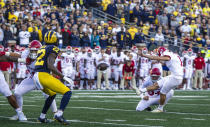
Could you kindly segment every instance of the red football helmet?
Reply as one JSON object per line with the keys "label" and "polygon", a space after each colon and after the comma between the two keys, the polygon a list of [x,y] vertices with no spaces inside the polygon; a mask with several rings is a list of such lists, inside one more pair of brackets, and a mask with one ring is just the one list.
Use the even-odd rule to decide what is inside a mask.
{"label": "red football helmet", "polygon": [[34,40],[30,42],[28,47],[29,47],[30,50],[39,50],[42,46],[42,45],[39,41],[35,40]]}
{"label": "red football helmet", "polygon": [[151,75],[150,73],[151,79],[154,83],[155,81],[156,83],[157,79],[158,81],[161,75],[161,73],[159,69],[157,68],[153,68],[151,71]]}
{"label": "red football helmet", "polygon": [[187,51],[189,56],[191,56],[193,54],[193,50],[190,48],[189,47],[188,51]]}
{"label": "red football helmet", "polygon": [[33,41],[29,43],[29,50],[30,48],[29,58],[34,59],[38,58],[37,57],[37,52],[42,46],[42,45],[39,41],[35,40],[33,40]]}
{"label": "red football helmet", "polygon": [[71,46],[67,46],[66,48],[66,52],[67,54],[71,54],[72,50],[72,47]]}
{"label": "red football helmet", "polygon": [[138,50],[136,46],[134,46],[130,49],[134,52],[137,53]]}
{"label": "red football helmet", "polygon": [[5,51],[6,52],[10,52],[12,50],[10,49],[12,48],[8,47],[4,49]]}
{"label": "red football helmet", "polygon": [[89,48],[87,51],[88,56],[92,57],[90,56],[92,56],[92,51],[93,53],[92,49]]}
{"label": "red football helmet", "polygon": [[158,56],[162,56],[162,55],[167,49],[164,47],[162,46],[158,48]]}
{"label": "red football helmet", "polygon": [[78,47],[77,49],[76,47],[74,50],[75,55],[78,55],[79,51]]}
{"label": "red football helmet", "polygon": [[144,54],[147,54],[148,52],[148,51],[146,47],[145,46],[142,50],[143,55]]}
{"label": "red football helmet", "polygon": [[100,46],[96,46],[95,48],[95,52],[98,53],[100,52],[101,48]]}
{"label": "red football helmet", "polygon": [[187,51],[183,51],[182,53],[182,57],[183,56],[187,54]]}
{"label": "red football helmet", "polygon": [[0,51],[3,52],[4,50],[4,46],[2,45],[0,45]]}

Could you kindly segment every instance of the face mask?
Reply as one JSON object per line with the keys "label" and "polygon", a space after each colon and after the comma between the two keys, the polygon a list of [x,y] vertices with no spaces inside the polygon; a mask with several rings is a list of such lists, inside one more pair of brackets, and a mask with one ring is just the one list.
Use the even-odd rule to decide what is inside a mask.
{"label": "face mask", "polygon": [[32,59],[36,59],[37,58],[37,54],[35,53],[30,53],[29,57]]}

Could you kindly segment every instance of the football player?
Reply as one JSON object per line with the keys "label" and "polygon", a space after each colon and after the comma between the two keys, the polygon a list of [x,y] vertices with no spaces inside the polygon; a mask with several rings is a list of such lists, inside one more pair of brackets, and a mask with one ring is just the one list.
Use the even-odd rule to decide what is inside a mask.
{"label": "football player", "polygon": [[158,52],[158,56],[153,56],[144,54],[141,52],[138,53],[143,57],[150,58],[148,59],[155,60],[164,61],[166,65],[169,69],[171,71],[171,75],[164,77],[155,83],[151,86],[144,88],[139,90],[144,93],[144,92],[151,91],[155,90],[163,86],[160,91],[160,103],[158,107],[152,111],[155,113],[163,112],[163,108],[165,104],[166,98],[167,93],[171,92],[169,91],[175,88],[182,83],[183,77],[183,67],[182,62],[179,56],[179,55],[173,53],[168,51],[165,47],[159,47]]}
{"label": "football player", "polygon": [[117,53],[114,55],[113,56],[111,60],[111,63],[113,67],[114,79],[114,83],[113,88],[114,90],[118,90],[119,89],[118,87],[118,83],[120,79],[121,77],[122,79],[122,69],[124,61],[124,58],[121,52],[121,49],[117,49]]}
{"label": "football player", "polygon": [[79,89],[81,90],[85,88],[83,87],[86,80],[85,81],[86,75],[86,71],[87,71],[84,63],[85,63],[86,52],[86,48],[84,46],[81,50],[81,52],[79,54],[79,65],[80,79],[80,88]]}
{"label": "football player", "polygon": [[[72,48],[71,46],[67,46],[66,49],[66,53],[62,53],[61,58],[62,56],[61,63],[61,67],[63,75],[69,77],[74,80],[75,78],[75,72],[73,68],[73,64],[74,54],[72,52]],[[66,83],[65,84],[72,89],[74,84],[70,84]],[[73,86],[70,86],[71,85]]]}
{"label": "football player", "polygon": [[[140,70],[138,72],[140,73],[138,74],[140,78],[139,82],[139,86],[141,86],[144,79],[144,78],[148,76],[149,70],[149,59],[145,57],[139,57],[139,61],[137,62],[139,62],[137,68],[137,70]],[[148,54],[148,51],[146,47],[145,46],[142,50],[143,55],[144,54]]]}
{"label": "football player", "polygon": [[[28,77],[21,82],[16,88],[14,94],[16,98],[18,104],[22,112],[23,100],[23,95],[31,91],[36,89],[36,87],[33,80],[33,76],[35,72],[34,73],[35,65],[34,67],[36,56],[37,58],[37,53],[38,49],[42,46],[40,42],[36,40],[35,40],[29,43],[29,50],[25,50],[24,53],[23,51],[20,57],[26,61],[27,61],[26,65],[29,72],[29,73]],[[54,100],[51,106],[52,111],[55,113],[57,112],[57,109],[55,100]],[[10,120],[17,120],[18,118],[18,116],[16,115],[12,117],[11,116]],[[39,121],[45,123],[47,119],[45,118],[41,118],[43,119],[38,119]],[[48,95],[44,94],[43,94],[45,98],[48,98]]]}
{"label": "football player", "polygon": [[95,69],[94,71],[96,63],[95,62],[96,59],[93,53],[92,49],[88,49],[86,59],[85,57],[86,61],[85,59],[86,63],[85,61],[85,67],[87,70],[86,69],[86,74],[88,81],[88,85],[87,89],[93,89],[95,74]]}
{"label": "football player", "polygon": [[[23,79],[25,79],[26,78],[27,70],[26,64],[24,63],[17,63],[16,76],[18,85]],[[20,47],[19,49],[19,53],[22,54],[25,50],[25,48],[24,47]]]}
{"label": "football player", "polygon": [[187,55],[184,56],[183,64],[185,68],[185,73],[183,81],[184,79],[186,83],[186,86],[183,86],[184,91],[185,89],[189,90],[193,89],[191,87],[191,80],[193,73],[193,64],[195,57],[193,54],[193,52],[191,48],[189,48],[187,52]]}
{"label": "football player", "polygon": [[58,54],[59,54],[59,48],[57,47],[58,43],[57,33],[53,31],[48,31],[44,36],[44,41],[46,44],[39,49],[37,53],[37,56],[35,64],[35,73],[33,77],[35,83],[37,87],[45,93],[49,95],[49,96],[45,102],[43,109],[43,115],[47,115],[46,114],[56,95],[56,93],[59,93],[63,95],[60,105],[59,109],[53,118],[57,121],[63,124],[69,124],[69,122],[64,119],[63,114],[63,113],[65,109],[68,104],[72,94],[71,90],[60,81],[51,75],[51,72],[60,77],[65,81],[71,83],[69,84],[73,84],[73,80],[63,75],[54,65],[56,59]]}
{"label": "football player", "polygon": [[[142,93],[141,96],[142,99],[141,100],[138,104],[136,108],[136,111],[142,111],[146,109],[149,111],[151,111],[151,107],[149,106],[153,105],[157,105],[159,104],[160,94],[160,90],[162,86],[156,90],[147,92],[146,93]],[[157,68],[153,68],[151,71],[150,76],[146,77],[145,80],[142,85],[141,88],[142,89],[152,85],[159,80],[162,79],[160,70]],[[171,91],[166,94],[166,103],[171,99],[174,93],[174,91],[173,90],[169,90]]]}
{"label": "football player", "polygon": [[[0,70],[0,93],[4,95],[8,100],[9,104],[14,108],[17,114],[19,121],[26,121],[27,119],[23,113],[16,100],[14,95],[12,95],[12,91],[11,93],[9,86],[5,80],[5,78],[2,72]],[[0,52],[0,62],[20,62],[24,61],[20,58],[14,57],[17,56],[13,54],[15,53],[6,52],[2,51],[4,52]]]}

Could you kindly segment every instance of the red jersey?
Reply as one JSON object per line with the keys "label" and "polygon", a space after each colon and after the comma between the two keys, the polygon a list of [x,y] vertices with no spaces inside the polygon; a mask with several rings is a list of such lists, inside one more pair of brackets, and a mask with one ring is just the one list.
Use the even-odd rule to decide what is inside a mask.
{"label": "red jersey", "polygon": [[205,61],[203,57],[198,57],[194,59],[194,65],[195,69],[200,70],[202,70],[205,66]]}
{"label": "red jersey", "polygon": [[0,70],[3,71],[8,71],[8,70],[13,68],[13,62],[0,62]]}
{"label": "red jersey", "polygon": [[130,66],[126,66],[128,65],[126,64],[123,65],[123,69],[122,72],[123,70],[123,74],[124,76],[124,72],[128,72],[126,73],[132,72],[132,74],[133,76],[135,71],[134,66],[134,61],[132,61]]}

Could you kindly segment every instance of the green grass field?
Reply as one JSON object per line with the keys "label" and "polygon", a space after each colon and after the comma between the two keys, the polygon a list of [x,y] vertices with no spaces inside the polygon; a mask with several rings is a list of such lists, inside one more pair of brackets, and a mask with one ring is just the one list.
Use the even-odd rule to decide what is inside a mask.
{"label": "green grass field", "polygon": [[[173,98],[165,108],[166,112],[157,114],[152,113],[144,111],[142,112],[136,112],[135,110],[138,103],[140,99],[131,91],[73,91],[73,95],[71,100],[64,114],[65,118],[71,121],[71,125],[69,126],[76,127],[210,127],[210,91],[175,91],[175,94]],[[36,120],[40,114],[44,102],[44,98],[40,92],[35,91],[25,95],[24,98],[24,105],[23,110],[29,121],[25,122],[12,121],[8,119],[15,114],[14,110],[10,107],[6,99],[2,96],[0,96],[0,127],[36,127],[40,126],[53,127],[60,127],[61,123],[53,122],[46,124],[37,123]],[[50,109],[46,118],[52,119],[53,115]],[[56,98],[57,104],[59,104],[61,97],[59,94]]]}

